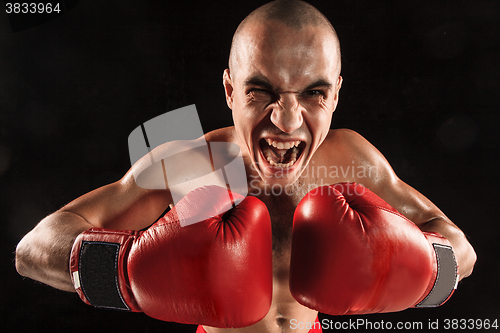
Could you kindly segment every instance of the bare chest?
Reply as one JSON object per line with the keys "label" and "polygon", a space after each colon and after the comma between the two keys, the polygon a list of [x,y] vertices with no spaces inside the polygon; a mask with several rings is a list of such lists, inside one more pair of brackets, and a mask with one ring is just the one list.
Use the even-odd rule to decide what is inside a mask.
{"label": "bare chest", "polygon": [[253,194],[263,202],[267,206],[271,219],[273,238],[273,252],[276,260],[287,255],[291,249],[291,245],[293,225],[293,218],[296,207],[307,193],[312,189],[322,184],[315,179],[311,177],[307,179],[299,179],[296,183],[285,186],[279,185],[270,185],[266,184],[258,188],[258,192],[254,190]]}

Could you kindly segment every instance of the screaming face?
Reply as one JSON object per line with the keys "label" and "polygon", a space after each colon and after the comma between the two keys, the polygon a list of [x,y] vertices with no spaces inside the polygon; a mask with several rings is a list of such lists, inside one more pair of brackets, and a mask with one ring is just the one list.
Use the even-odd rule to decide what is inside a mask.
{"label": "screaming face", "polygon": [[250,158],[259,176],[266,182],[288,184],[295,182],[309,162],[316,151],[328,134],[332,116],[338,101],[338,94],[341,84],[338,42],[333,32],[326,27],[309,25],[299,29],[291,28],[280,22],[270,21],[263,23],[248,23],[233,42],[230,64],[230,70],[224,71],[224,84],[228,105],[232,109],[238,143],[244,154]]}

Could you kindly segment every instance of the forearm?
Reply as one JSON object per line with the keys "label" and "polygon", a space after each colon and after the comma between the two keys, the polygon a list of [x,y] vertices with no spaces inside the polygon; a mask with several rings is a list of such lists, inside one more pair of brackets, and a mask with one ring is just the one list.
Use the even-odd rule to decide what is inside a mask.
{"label": "forearm", "polygon": [[476,253],[464,234],[447,216],[426,197],[394,176],[393,177],[387,176],[386,178],[396,179],[388,183],[383,182],[375,186],[381,197],[419,227],[423,231],[438,233],[444,237],[451,243],[459,268],[460,280],[471,274],[476,260]]}
{"label": "forearm", "polygon": [[92,227],[84,218],[76,214],[69,212],[56,212],[42,220],[39,224],[20,241],[16,249],[16,270],[22,275],[62,290],[71,291],[75,291],[71,281],[69,270],[69,257],[74,240],[80,233]]}
{"label": "forearm", "polygon": [[447,238],[451,244],[459,267],[460,280],[468,276],[472,273],[474,265],[476,261],[476,253],[464,234],[459,228],[450,221],[442,218],[435,218],[420,226],[421,231],[436,232]]}

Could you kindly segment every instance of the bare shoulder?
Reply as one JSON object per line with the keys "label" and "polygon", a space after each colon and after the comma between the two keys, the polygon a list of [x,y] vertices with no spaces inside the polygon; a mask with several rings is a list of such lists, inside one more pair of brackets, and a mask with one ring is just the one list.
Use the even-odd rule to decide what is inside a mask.
{"label": "bare shoulder", "polygon": [[234,142],[234,128],[228,127],[212,131],[195,140],[183,140],[167,142],[157,147],[140,159],[131,169],[128,174],[127,179],[130,183],[132,179],[138,187],[151,190],[165,190],[173,196],[180,197],[191,189],[212,183],[218,180],[214,178],[213,169],[227,164],[239,154],[239,148]]}
{"label": "bare shoulder", "polygon": [[361,169],[370,170],[371,179],[363,179],[362,183],[369,185],[375,186],[388,180],[395,180],[396,176],[389,163],[380,151],[361,135],[355,131],[348,129],[336,129],[330,131],[322,146],[327,155],[330,155],[330,159],[336,163],[346,165],[351,165]]}
{"label": "bare shoulder", "polygon": [[230,126],[232,127],[226,127],[214,130],[206,134],[205,135],[205,140],[208,142],[230,142],[235,143],[236,141],[236,136],[234,126]]}
{"label": "bare shoulder", "polygon": [[370,160],[377,157],[378,150],[372,145],[362,136],[353,130],[341,128],[343,129],[334,129],[329,132],[321,147],[322,152],[326,153],[326,155],[331,155],[337,159],[343,157],[368,159]]}
{"label": "bare shoulder", "polygon": [[360,153],[360,152],[369,153],[374,149],[376,149],[372,144],[361,135],[355,131],[350,129],[343,128],[339,129],[334,129],[330,131],[326,138],[324,143],[331,146],[338,148],[347,149],[347,150]]}

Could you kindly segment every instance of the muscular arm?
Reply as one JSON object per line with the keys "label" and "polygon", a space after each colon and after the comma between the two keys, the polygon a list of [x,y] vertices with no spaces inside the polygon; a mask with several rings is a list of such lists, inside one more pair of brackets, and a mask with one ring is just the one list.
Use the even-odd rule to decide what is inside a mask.
{"label": "muscular arm", "polygon": [[30,232],[20,241],[16,249],[16,268],[19,274],[33,279],[65,291],[75,291],[73,287],[69,273],[69,256],[74,240],[78,234],[92,227],[84,218],[73,213],[58,211],[46,217]]}
{"label": "muscular arm", "polygon": [[366,140],[357,133],[350,131],[346,131],[345,135],[349,137],[350,149],[354,151],[359,164],[364,164],[374,169],[374,173],[364,185],[369,188],[413,222],[423,231],[432,232],[436,232],[447,238],[452,245],[459,267],[460,279],[467,277],[471,274],[476,260],[476,253],[464,234],[440,209],[427,198],[416,190],[398,178],[388,162],[381,153]]}
{"label": "muscular arm", "polygon": [[[62,290],[74,291],[69,272],[69,256],[75,239],[80,233],[93,227],[121,230],[139,230],[147,227],[156,221],[173,201],[170,189],[177,184],[176,191],[182,190],[187,193],[190,187],[202,186],[206,183],[197,183],[195,180],[212,171],[209,158],[198,148],[202,144],[196,141],[171,141],[154,149],[151,156],[148,154],[139,160],[120,181],[101,187],[78,198],[44,219],[19,242],[16,251],[16,268],[20,274]],[[169,158],[168,177],[168,185],[164,172],[164,158]],[[151,165],[152,155],[158,161]],[[187,184],[187,188],[181,188],[179,184]]]}
{"label": "muscular arm", "polygon": [[93,227],[103,227],[113,229],[127,229],[138,230],[146,227],[155,221],[166,208],[170,201],[170,196],[163,190],[146,190],[136,186],[130,171],[122,180],[99,188],[78,198],[44,219],[19,242],[16,251],[16,268],[20,274],[62,290],[74,291],[69,272],[69,256],[75,238],[82,232]]}
{"label": "muscular arm", "polygon": [[471,274],[476,260],[476,255],[473,248],[462,231],[438,208],[428,199],[423,195],[402,181],[394,175],[393,179],[387,180],[374,188],[374,192],[376,192],[390,204],[409,219],[415,223],[422,231],[432,232],[436,232],[448,239],[452,246],[459,266],[460,279],[467,277]]}

